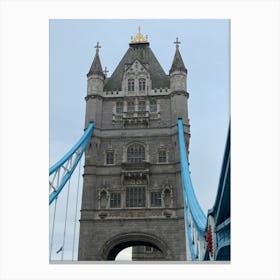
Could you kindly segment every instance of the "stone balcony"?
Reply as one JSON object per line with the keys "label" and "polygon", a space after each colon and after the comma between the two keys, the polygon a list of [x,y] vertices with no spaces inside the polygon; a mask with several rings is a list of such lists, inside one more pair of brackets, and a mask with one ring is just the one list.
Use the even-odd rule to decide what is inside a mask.
{"label": "stone balcony", "polygon": [[126,127],[136,126],[139,127],[148,127],[149,123],[150,113],[147,111],[136,111],[134,112],[124,112],[123,115],[123,126]]}
{"label": "stone balcony", "polygon": [[121,163],[121,180],[123,185],[126,184],[147,184],[148,182],[150,170],[150,163],[145,161],[141,162],[133,163],[126,162]]}
{"label": "stone balcony", "polygon": [[125,161],[127,162],[122,162],[121,166],[123,171],[129,171],[127,172],[134,171],[149,171],[150,166],[150,162],[146,161],[138,162],[129,162]]}
{"label": "stone balcony", "polygon": [[112,118],[112,124],[121,123],[124,128],[145,128],[149,127],[150,121],[153,120],[158,120],[162,117],[161,116],[160,112],[156,111],[157,112],[152,112],[145,110],[147,111],[140,111],[126,112],[126,111],[120,114],[113,113]]}

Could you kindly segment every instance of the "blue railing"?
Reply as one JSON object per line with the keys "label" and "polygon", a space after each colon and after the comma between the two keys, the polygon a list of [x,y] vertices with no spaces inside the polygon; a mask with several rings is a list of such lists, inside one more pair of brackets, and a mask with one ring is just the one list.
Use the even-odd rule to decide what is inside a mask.
{"label": "blue railing", "polygon": [[[51,204],[58,196],[67,182],[70,178],[82,156],[87,146],[94,128],[94,123],[90,122],[86,130],[83,135],[80,139],[68,153],[64,156],[55,164],[50,168],[49,172],[49,176],[56,172],[57,174],[52,175],[58,178],[54,180],[59,182],[55,188],[53,183],[50,182],[51,188],[53,191],[49,196],[49,204]],[[62,167],[63,169],[60,173],[64,173],[60,180],[58,177],[62,174],[59,174]],[[66,163],[67,167],[64,166]]]}

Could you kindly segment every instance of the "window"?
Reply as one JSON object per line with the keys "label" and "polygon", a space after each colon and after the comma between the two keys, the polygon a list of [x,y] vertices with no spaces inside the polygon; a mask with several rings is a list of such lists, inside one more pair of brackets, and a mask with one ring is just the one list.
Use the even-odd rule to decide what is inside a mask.
{"label": "window", "polygon": [[145,79],[141,78],[143,79],[139,79],[139,91],[145,91]]}
{"label": "window", "polygon": [[138,111],[143,112],[147,111],[146,110],[146,105],[145,101],[140,101],[138,105]]}
{"label": "window", "polygon": [[135,108],[134,102],[128,102],[127,109],[128,112],[134,112]]}
{"label": "window", "polygon": [[160,152],[159,150],[159,158],[158,159],[159,163],[163,163],[167,162],[166,151],[165,150],[161,150]]}
{"label": "window", "polygon": [[154,100],[153,99],[150,103],[150,111],[153,112],[157,112],[157,102]]}
{"label": "window", "polygon": [[145,149],[142,145],[136,144],[132,144],[134,145],[130,145],[127,150],[127,162],[130,163],[139,163],[144,161],[145,157]]}
{"label": "window", "polygon": [[123,113],[123,103],[121,102],[117,102],[116,105],[116,113],[121,114],[119,113]]}
{"label": "window", "polygon": [[106,156],[106,164],[114,164],[114,152],[112,151],[107,151]]}
{"label": "window", "polygon": [[110,196],[110,208],[120,208],[121,206],[121,194],[119,193],[111,193]]}
{"label": "window", "polygon": [[154,248],[150,246],[145,246],[144,248],[144,252],[147,253],[152,253],[154,250]]}
{"label": "window", "polygon": [[127,187],[126,190],[126,207],[145,207],[146,201],[145,197],[146,197],[145,193],[146,195],[145,187]]}
{"label": "window", "polygon": [[161,207],[161,193],[159,192],[151,192],[151,207]]}
{"label": "window", "polygon": [[134,91],[134,79],[129,79],[128,82],[128,91]]}

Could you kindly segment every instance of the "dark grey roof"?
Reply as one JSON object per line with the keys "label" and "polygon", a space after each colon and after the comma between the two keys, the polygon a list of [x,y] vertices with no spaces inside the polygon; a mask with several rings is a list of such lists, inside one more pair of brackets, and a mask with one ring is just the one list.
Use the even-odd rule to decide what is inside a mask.
{"label": "dark grey roof", "polygon": [[103,75],[105,79],[105,76],[102,69],[101,62],[99,57],[99,53],[98,50],[97,50],[93,61],[90,69],[87,75],[87,77],[91,75],[92,74],[96,74]]}
{"label": "dark grey roof", "polygon": [[165,74],[165,73],[149,46],[149,43],[142,43],[140,44],[130,44],[129,48],[119,63],[115,70],[112,74],[105,82],[104,90],[121,90],[121,84],[126,64],[132,64],[136,59],[143,64],[148,64],[148,67],[146,67],[149,71],[152,82],[152,88],[164,88],[169,87],[169,76]]}
{"label": "dark grey roof", "polygon": [[187,69],[186,69],[178,47],[176,47],[176,49],[174,57],[171,68],[169,72],[170,73],[176,70],[183,71],[187,73]]}

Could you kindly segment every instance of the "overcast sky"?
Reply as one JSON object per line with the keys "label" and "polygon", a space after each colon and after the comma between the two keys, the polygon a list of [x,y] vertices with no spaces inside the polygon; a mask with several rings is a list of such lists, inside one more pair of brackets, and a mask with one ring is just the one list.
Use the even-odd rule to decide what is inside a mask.
{"label": "overcast sky", "polygon": [[187,89],[189,93],[189,117],[191,126],[190,153],[189,157],[192,182],[198,199],[205,214],[213,205],[217,190],[227,132],[229,127],[230,111],[230,20],[50,20],[50,166],[54,163],[71,148],[83,133],[85,112],[85,101],[87,82],[86,75],[90,67],[95,54],[95,45],[98,40],[101,46],[99,53],[103,69],[107,67],[110,76],[129,47],[131,36],[135,36],[140,25],[142,34],[147,35],[152,50],[166,73],[170,70],[175,50],[174,42],[177,36],[180,42],[180,51],[188,72],[187,81]]}

